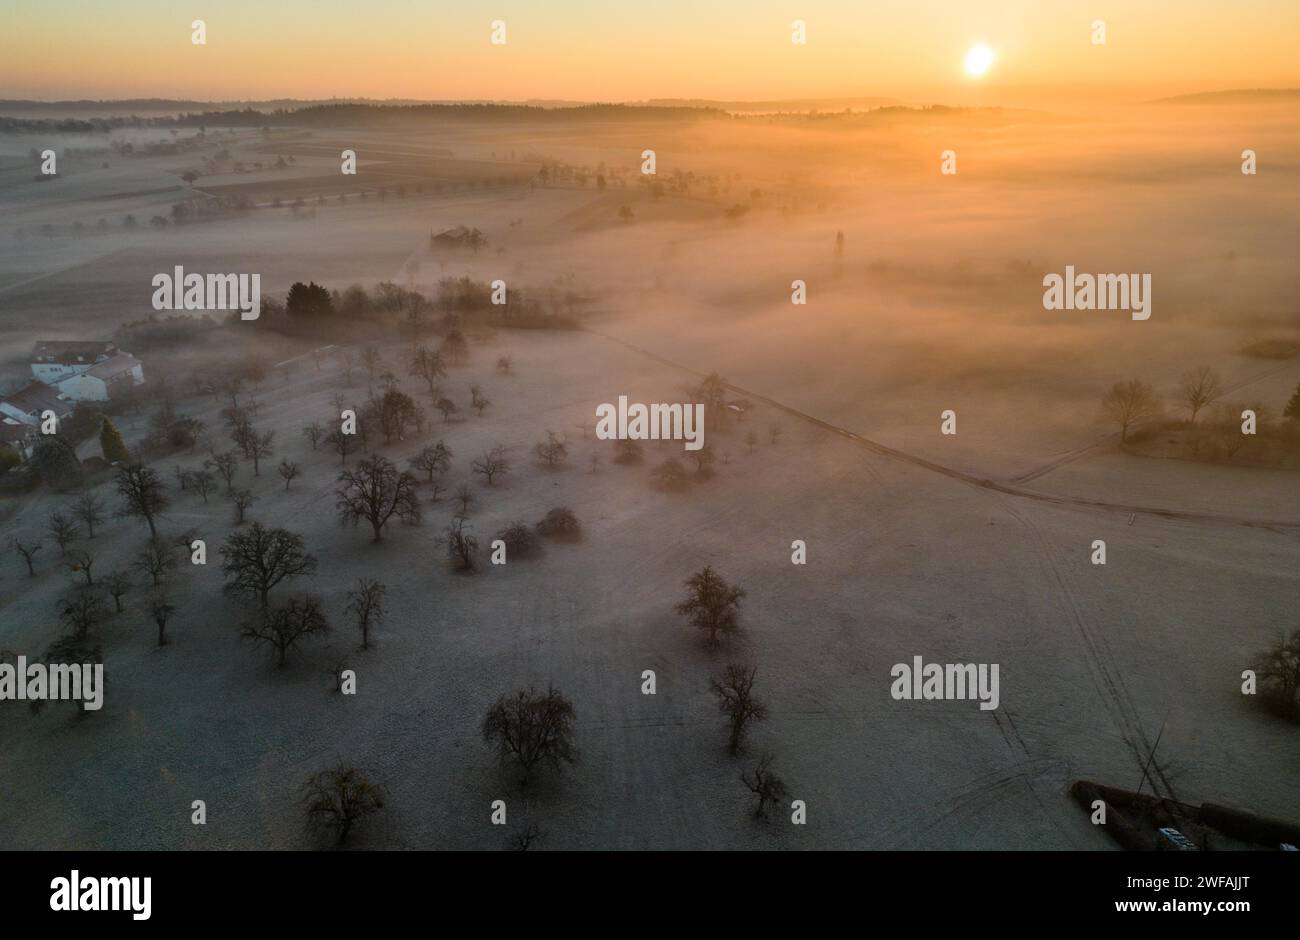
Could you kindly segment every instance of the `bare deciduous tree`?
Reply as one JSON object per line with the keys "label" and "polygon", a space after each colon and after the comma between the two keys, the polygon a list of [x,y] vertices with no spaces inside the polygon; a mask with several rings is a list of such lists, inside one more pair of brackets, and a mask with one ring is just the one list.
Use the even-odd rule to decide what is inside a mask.
{"label": "bare deciduous tree", "polygon": [[314,422],[302,428],[302,433],[309,441],[314,452],[317,449],[320,442],[325,436],[324,427],[318,422]]}
{"label": "bare deciduous tree", "polygon": [[125,570],[115,570],[103,579],[103,584],[114,601],[116,611],[120,613],[123,609],[122,598],[130,589],[132,585],[129,575]]}
{"label": "bare deciduous tree", "polygon": [[302,789],[308,827],[333,837],[338,845],[342,845],[359,822],[367,817],[379,812],[385,807],[387,798],[384,788],[369,781],[364,772],[349,764],[341,762],[334,767],[316,774],[305,783]]}
{"label": "bare deciduous tree", "polygon": [[1261,690],[1269,701],[1285,714],[1293,718],[1300,717],[1300,628],[1296,628],[1289,636],[1278,636],[1270,647],[1258,655],[1251,668],[1255,671]]}
{"label": "bare deciduous tree", "polygon": [[241,526],[244,522],[247,510],[257,499],[249,489],[231,490],[227,495],[234,507],[235,511],[234,523]]}
{"label": "bare deciduous tree", "polygon": [[84,587],[78,587],[65,594],[59,601],[58,614],[62,623],[77,638],[84,639],[90,630],[100,622],[106,614],[102,596],[95,590]]}
{"label": "bare deciduous tree", "polygon": [[473,462],[472,467],[473,472],[482,475],[488,485],[495,485],[497,477],[502,476],[509,472],[510,466],[504,446],[498,445]]}
{"label": "bare deciduous tree", "polygon": [[72,515],[86,527],[88,539],[93,539],[95,535],[95,527],[101,523],[105,517],[103,500],[94,492],[86,492],[77,497],[72,504]]}
{"label": "bare deciduous tree", "polygon": [[466,519],[461,516],[456,516],[452,521],[447,530],[446,541],[449,556],[457,571],[468,572],[473,571],[476,566],[476,555],[478,548],[477,538],[465,531]]}
{"label": "bare deciduous tree", "polygon": [[293,479],[297,477],[300,473],[298,465],[283,458],[278,468],[279,475],[285,480],[285,489],[288,490]]}
{"label": "bare deciduous tree", "polygon": [[239,466],[236,454],[232,451],[213,454],[211,461],[205,461],[205,468],[210,463],[212,467],[225,483],[228,492],[233,489],[233,478]]}
{"label": "bare deciduous tree", "polygon": [[729,751],[735,755],[740,750],[749,724],[754,721],[764,720],[767,716],[766,707],[753,696],[753,684],[756,668],[733,663],[728,665],[722,674],[710,679],[710,689],[718,699],[719,708],[729,721]]}
{"label": "bare deciduous tree", "polygon": [[16,537],[10,539],[10,544],[13,549],[23,557],[25,562],[30,576],[35,576],[34,565],[34,557],[41,550],[43,543],[39,541],[30,544],[26,544]]}
{"label": "bare deciduous tree", "polygon": [[1155,416],[1159,413],[1159,406],[1153,390],[1149,384],[1134,379],[1114,384],[1102,399],[1102,412],[1113,421],[1120,425],[1122,443],[1127,443],[1130,429],[1136,424]]}
{"label": "bare deciduous tree", "polygon": [[53,539],[59,547],[61,557],[66,557],[68,545],[78,537],[79,528],[75,521],[57,511],[48,516],[47,529]]}
{"label": "bare deciduous tree", "polygon": [[285,603],[265,611],[243,627],[242,637],[271,647],[276,656],[277,666],[285,666],[288,652],[304,638],[328,632],[329,624],[319,600],[305,593],[301,598],[291,598]]}
{"label": "bare deciduous tree", "polygon": [[709,565],[684,581],[688,591],[688,597],[675,608],[678,613],[689,617],[692,623],[705,634],[706,645],[711,649],[716,648],[723,637],[732,635],[738,628],[738,606],[745,593],[743,589],[729,585]]}
{"label": "bare deciduous tree", "polygon": [[174,606],[170,604],[161,592],[155,592],[150,600],[150,614],[158,629],[158,646],[163,646],[167,644],[166,631],[166,626],[175,610]]}
{"label": "bare deciduous tree", "polygon": [[316,559],[305,550],[301,536],[281,528],[268,529],[255,521],[248,530],[230,535],[220,550],[226,579],[225,590],[229,593],[255,599],[264,612],[269,609],[269,593],[276,586],[286,580],[315,573]]}
{"label": "bare deciduous tree", "polygon": [[449,469],[452,451],[440,440],[434,444],[426,446],[416,455],[410,459],[409,466],[413,469],[427,472],[429,482],[433,482],[434,474],[443,474]]}
{"label": "bare deciduous tree", "polygon": [[70,554],[68,565],[69,570],[74,576],[79,573],[83,576],[88,587],[94,585],[92,570],[97,557],[85,549],[75,549]]}
{"label": "bare deciduous tree", "polygon": [[359,578],[355,589],[348,592],[348,601],[346,612],[354,618],[362,637],[361,649],[368,649],[370,631],[379,625],[383,620],[386,612],[384,602],[386,587],[383,583],[375,579]]}
{"label": "bare deciduous tree", "polygon": [[392,462],[381,456],[375,456],[361,462],[355,471],[345,470],[339,477],[340,487],[336,492],[340,523],[354,525],[364,518],[372,527],[375,543],[381,540],[383,527],[395,516],[405,524],[419,524],[421,517],[416,478],[404,471],[399,472]]}
{"label": "bare deciduous tree", "polygon": [[575,713],[572,703],[553,687],[543,694],[531,689],[521,690],[510,696],[504,695],[489,709],[482,728],[484,739],[497,750],[502,763],[513,760],[524,770],[521,785],[526,786],[535,767],[543,761],[559,768],[565,763],[573,763],[578,756],[571,740]]}
{"label": "bare deciduous tree", "polygon": [[165,574],[176,567],[176,562],[166,545],[160,539],[150,538],[137,554],[133,563],[136,568],[144,573],[148,574],[154,587],[158,587],[162,583],[162,579]]}
{"label": "bare deciduous tree", "polygon": [[770,766],[774,759],[772,753],[766,753],[758,762],[752,774],[743,771],[740,778],[745,785],[758,799],[754,814],[756,818],[764,818],[768,804],[774,805],[784,800],[788,793],[786,786],[783,781],[770,770]]}
{"label": "bare deciduous tree", "polygon": [[1195,424],[1200,411],[1220,398],[1225,393],[1221,378],[1217,372],[1208,366],[1202,366],[1182,374],[1180,389],[1182,399],[1189,407],[1191,424]]}
{"label": "bare deciduous tree", "polygon": [[116,487],[124,502],[120,511],[122,515],[143,518],[148,524],[152,538],[157,538],[156,518],[165,512],[170,502],[165,485],[156,472],[150,468],[137,464],[121,468],[116,475]]}
{"label": "bare deciduous tree", "polygon": [[540,460],[549,467],[553,468],[564,461],[567,456],[567,446],[555,432],[548,430],[546,440],[535,445],[534,451]]}

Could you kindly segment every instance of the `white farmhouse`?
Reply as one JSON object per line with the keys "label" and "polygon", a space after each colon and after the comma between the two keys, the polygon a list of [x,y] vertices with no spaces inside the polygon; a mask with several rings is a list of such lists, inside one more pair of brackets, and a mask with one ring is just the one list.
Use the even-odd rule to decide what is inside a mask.
{"label": "white farmhouse", "polygon": [[100,342],[51,340],[36,342],[31,359],[31,371],[34,378],[48,385],[55,385],[64,379],[87,370],[97,363],[108,359],[118,352],[116,345],[108,341]]}
{"label": "white farmhouse", "polygon": [[56,386],[60,396],[71,401],[106,401],[128,388],[144,383],[142,363],[129,354],[119,352],[114,355],[59,381]]}

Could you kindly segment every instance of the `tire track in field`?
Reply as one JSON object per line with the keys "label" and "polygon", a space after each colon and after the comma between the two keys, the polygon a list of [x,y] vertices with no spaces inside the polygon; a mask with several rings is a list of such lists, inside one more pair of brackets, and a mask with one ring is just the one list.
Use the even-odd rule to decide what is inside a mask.
{"label": "tire track in field", "polygon": [[[1041,557],[1048,568],[1080,637],[1083,641],[1094,683],[1133,757],[1139,770],[1143,771],[1153,747],[1146,734],[1135,704],[1116,661],[1104,637],[1097,634],[1088,624],[1045,538],[1035,524],[1013,506],[1007,504],[1003,507],[1024,526],[1038,544]],[[1166,798],[1175,799],[1174,790],[1158,762],[1151,760],[1151,765],[1165,789]]]}
{"label": "tire track in field", "polygon": [[[726,383],[726,388],[845,438],[872,452],[911,464],[983,490],[1064,507],[1106,512],[1147,515],[1162,518],[1205,524],[1236,525],[1273,530],[1285,535],[1287,530],[1300,533],[1300,520],[1275,520],[1219,513],[1178,510],[1080,497],[1056,495],[1028,489],[976,475],[943,465],[911,453],[887,446],[754,391],[732,383]],[[613,336],[588,329],[588,333],[603,338],[670,367],[703,379],[705,374]]]}

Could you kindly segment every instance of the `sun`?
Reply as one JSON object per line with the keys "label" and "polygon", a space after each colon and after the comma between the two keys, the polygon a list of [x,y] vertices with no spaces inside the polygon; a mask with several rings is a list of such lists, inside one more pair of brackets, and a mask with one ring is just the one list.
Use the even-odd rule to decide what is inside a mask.
{"label": "sun", "polygon": [[974,46],[967,53],[964,62],[965,72],[974,77],[983,76],[993,64],[995,57],[994,51],[982,43]]}

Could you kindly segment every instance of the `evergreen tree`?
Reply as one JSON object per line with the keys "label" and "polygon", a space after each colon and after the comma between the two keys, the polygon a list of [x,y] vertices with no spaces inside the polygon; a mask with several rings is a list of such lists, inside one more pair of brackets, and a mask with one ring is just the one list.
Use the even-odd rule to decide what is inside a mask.
{"label": "evergreen tree", "polygon": [[105,417],[101,426],[100,441],[103,458],[111,464],[117,462],[127,462],[130,458],[129,452],[121,435],[109,418]]}

